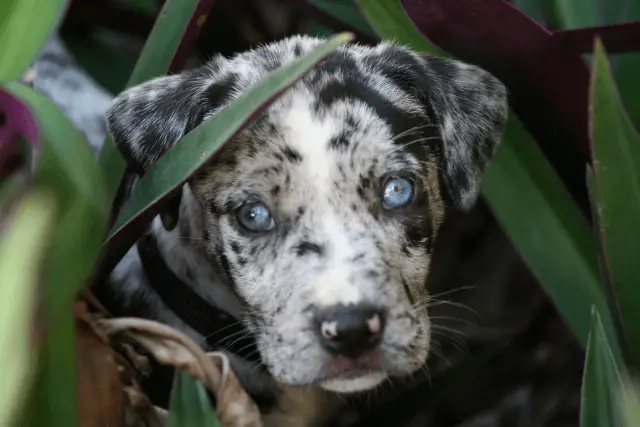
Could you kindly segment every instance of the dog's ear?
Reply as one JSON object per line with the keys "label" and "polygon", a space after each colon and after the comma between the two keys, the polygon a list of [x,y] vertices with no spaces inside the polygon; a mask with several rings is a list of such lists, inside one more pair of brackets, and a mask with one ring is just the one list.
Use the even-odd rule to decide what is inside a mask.
{"label": "dog's ear", "polygon": [[[140,175],[144,174],[153,164],[181,138],[201,123],[207,115],[212,113],[229,99],[236,80],[234,74],[218,75],[224,57],[216,57],[203,67],[176,75],[160,77],[128,89],[115,98],[106,114],[107,128],[117,147],[133,170]],[[174,199],[169,201],[161,216],[164,227],[169,231],[177,225],[181,197],[179,193]]]}
{"label": "dog's ear", "polygon": [[175,75],[160,77],[133,87],[123,92],[114,99],[106,114],[107,129],[117,147],[129,164],[136,172],[143,174],[167,151],[181,138],[201,123],[206,116],[227,101],[235,82],[235,77],[231,74],[220,77],[217,73],[224,58],[216,57],[205,66]]}
{"label": "dog's ear", "polygon": [[480,67],[452,59],[423,54],[419,56],[419,75],[414,75],[414,87],[438,125],[439,135],[442,140],[443,178],[451,203],[458,209],[465,211],[470,209],[475,203],[479,194],[482,175],[502,136],[508,113],[508,104],[506,87],[496,77]]}

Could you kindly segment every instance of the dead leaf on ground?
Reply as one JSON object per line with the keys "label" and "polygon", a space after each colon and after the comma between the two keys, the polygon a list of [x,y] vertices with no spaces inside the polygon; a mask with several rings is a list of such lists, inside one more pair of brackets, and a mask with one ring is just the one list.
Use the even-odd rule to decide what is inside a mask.
{"label": "dead leaf on ground", "polygon": [[215,395],[217,403],[216,412],[224,427],[263,427],[259,411],[255,403],[242,387],[231,369],[228,359],[223,353],[205,353],[200,346],[184,334],[166,325],[153,321],[137,318],[114,318],[110,319],[99,320],[98,324],[110,338],[129,344],[136,344],[152,355],[159,363],[175,366],[200,381]]}
{"label": "dead leaf on ground", "polygon": [[116,360],[116,354],[103,337],[96,333],[87,319],[86,306],[80,302],[76,304],[76,316],[75,320],[76,330],[77,390],[79,425],[95,427],[117,427],[124,426],[124,415],[125,397]]}
{"label": "dead leaf on ground", "polygon": [[[164,427],[165,422],[162,416],[151,403],[138,384],[140,373],[144,374],[149,361],[143,356],[128,351],[125,357],[113,348],[109,338],[96,321],[95,314],[89,312],[86,301],[78,301],[75,305],[76,343],[79,427]],[[132,367],[129,357],[138,365]]]}

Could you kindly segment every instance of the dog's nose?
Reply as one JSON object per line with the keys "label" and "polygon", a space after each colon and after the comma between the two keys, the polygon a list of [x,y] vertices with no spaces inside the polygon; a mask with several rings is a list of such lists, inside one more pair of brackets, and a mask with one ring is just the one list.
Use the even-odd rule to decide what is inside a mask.
{"label": "dog's nose", "polygon": [[355,305],[340,305],[329,308],[317,313],[316,320],[322,346],[331,353],[354,358],[377,345],[380,341],[384,328],[384,318],[383,311],[376,307]]}

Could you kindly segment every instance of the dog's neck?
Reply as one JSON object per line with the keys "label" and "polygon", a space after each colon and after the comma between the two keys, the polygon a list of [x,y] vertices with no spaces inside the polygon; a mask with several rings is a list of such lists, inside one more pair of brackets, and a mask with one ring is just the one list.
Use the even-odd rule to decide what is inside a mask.
{"label": "dog's neck", "polygon": [[[256,362],[257,350],[253,339],[240,320],[223,308],[220,303],[213,303],[208,301],[195,290],[193,285],[178,277],[175,271],[167,264],[168,260],[162,250],[155,233],[149,233],[139,240],[137,248],[143,269],[149,284],[171,311],[185,323],[203,337],[203,346],[209,350],[225,350],[249,360]],[[212,283],[213,286],[221,286],[221,283]],[[185,280],[195,280],[192,276]]]}
{"label": "dog's neck", "polygon": [[212,306],[230,315],[239,321],[245,318],[246,308],[235,293],[232,287],[217,274],[214,261],[204,248],[202,231],[204,227],[200,205],[186,184],[182,189],[177,225],[171,230],[165,229],[160,217],[156,217],[151,224],[148,235],[153,237],[157,245],[159,258],[164,261],[166,265],[182,284],[192,290]]}

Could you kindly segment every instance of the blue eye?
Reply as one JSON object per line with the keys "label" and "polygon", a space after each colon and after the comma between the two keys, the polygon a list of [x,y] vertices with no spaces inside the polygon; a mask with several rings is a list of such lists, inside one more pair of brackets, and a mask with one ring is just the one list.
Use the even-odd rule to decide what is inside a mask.
{"label": "blue eye", "polygon": [[265,205],[259,202],[254,202],[252,203],[246,203],[236,211],[236,217],[239,223],[246,229],[254,232],[269,231],[275,227],[275,222],[268,209]]}
{"label": "blue eye", "polygon": [[413,199],[414,191],[413,183],[407,179],[399,177],[395,177],[388,180],[385,184],[383,195],[383,204],[386,209],[396,209],[407,205]]}

